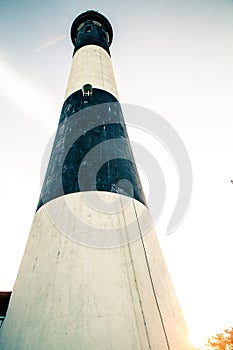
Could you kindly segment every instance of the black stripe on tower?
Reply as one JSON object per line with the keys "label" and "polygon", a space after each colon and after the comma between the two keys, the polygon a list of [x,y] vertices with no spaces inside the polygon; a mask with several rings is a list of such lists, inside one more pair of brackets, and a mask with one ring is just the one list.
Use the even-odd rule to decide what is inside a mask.
{"label": "black stripe on tower", "polygon": [[90,95],[84,94],[82,90],[76,91],[66,99],[62,109],[60,120],[52,151],[37,210],[44,204],[55,198],[68,194],[76,192],[93,191],[104,191],[122,194],[138,200],[144,204],[146,204],[144,195],[131,149],[120,104],[114,96],[103,90],[97,89],[93,89]]}
{"label": "black stripe on tower", "polygon": [[75,48],[74,53],[79,49],[84,46],[89,45],[98,45],[104,49],[110,54],[109,48],[112,42],[113,37],[113,33],[112,28],[110,23],[104,16],[99,13],[95,11],[91,10],[84,13],[78,16],[74,21],[71,28],[71,39],[73,43]]}

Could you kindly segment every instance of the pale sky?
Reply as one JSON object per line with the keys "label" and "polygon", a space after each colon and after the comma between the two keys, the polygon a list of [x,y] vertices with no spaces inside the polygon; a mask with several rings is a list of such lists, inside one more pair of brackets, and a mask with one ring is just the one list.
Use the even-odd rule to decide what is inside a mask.
{"label": "pale sky", "polygon": [[146,107],[162,116],[176,129],[186,146],[192,163],[194,182],[192,200],[184,221],[172,235],[165,235],[167,225],[174,207],[178,190],[178,181],[174,166],[165,150],[158,142],[135,130],[129,129],[131,138],[153,152],[163,169],[167,187],[167,196],[164,210],[156,225],[156,229],[173,283],[193,339],[204,337],[233,325],[232,245],[233,241],[233,186],[230,181],[233,177],[232,147],[233,111],[232,97],[233,93],[233,0],[178,0],[112,1],[102,0],[79,2],[72,0],[64,2],[59,0],[34,2],[23,0],[19,2],[0,0],[0,32],[2,37],[0,52],[0,96],[2,133],[0,141],[1,163],[1,220],[2,228],[0,236],[0,290],[12,290],[33,218],[40,192],[40,167],[44,150],[50,138],[56,129],[69,74],[73,47],[69,35],[71,23],[78,14],[88,9],[95,9],[107,16],[113,26],[114,36],[111,52],[115,75],[121,102]]}

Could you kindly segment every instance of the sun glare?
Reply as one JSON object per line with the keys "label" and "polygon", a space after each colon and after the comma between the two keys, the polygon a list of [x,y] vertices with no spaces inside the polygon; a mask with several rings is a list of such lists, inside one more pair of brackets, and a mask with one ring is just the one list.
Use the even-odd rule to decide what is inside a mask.
{"label": "sun glare", "polygon": [[193,332],[195,333],[191,333],[189,337],[190,342],[195,348],[196,349],[200,349],[198,348],[204,347],[205,343],[206,345],[207,339],[209,337],[203,336],[205,335],[200,334]]}

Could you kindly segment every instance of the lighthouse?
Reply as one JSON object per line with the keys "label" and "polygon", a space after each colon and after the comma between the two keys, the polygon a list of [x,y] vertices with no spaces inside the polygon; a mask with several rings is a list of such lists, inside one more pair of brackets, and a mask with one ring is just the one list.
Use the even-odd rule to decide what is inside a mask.
{"label": "lighthouse", "polygon": [[71,71],[55,138],[30,234],[12,294],[5,319],[0,330],[0,350],[6,350],[69,350],[191,350],[187,328],[180,308],[155,234],[132,152],[117,91],[111,59],[110,48],[113,38],[112,26],[106,17],[98,12],[90,10],[80,14],[74,21],[71,27],[71,38],[74,48]]}

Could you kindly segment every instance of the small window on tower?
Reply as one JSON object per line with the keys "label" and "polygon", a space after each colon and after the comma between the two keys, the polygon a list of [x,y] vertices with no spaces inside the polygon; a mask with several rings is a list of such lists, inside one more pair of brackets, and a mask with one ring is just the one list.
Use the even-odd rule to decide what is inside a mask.
{"label": "small window on tower", "polygon": [[91,32],[91,28],[92,30],[91,26],[87,26],[86,29],[87,34],[88,33]]}
{"label": "small window on tower", "polygon": [[84,96],[92,96],[93,90],[92,85],[90,84],[85,84],[82,88],[83,97]]}
{"label": "small window on tower", "polygon": [[84,23],[81,23],[77,29],[77,33],[84,25]]}
{"label": "small window on tower", "polygon": [[93,24],[100,27],[102,26],[100,23],[96,21],[92,21]]}

